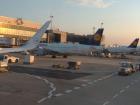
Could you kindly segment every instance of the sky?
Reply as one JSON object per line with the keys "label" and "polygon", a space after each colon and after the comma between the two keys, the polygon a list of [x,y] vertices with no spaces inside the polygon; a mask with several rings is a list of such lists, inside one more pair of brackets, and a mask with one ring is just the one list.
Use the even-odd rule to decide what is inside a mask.
{"label": "sky", "polygon": [[15,17],[20,17],[27,20],[31,20],[36,22],[40,22],[42,24],[52,15],[54,16],[53,21],[53,23],[55,27],[60,29],[60,30],[72,33],[77,33],[82,35],[85,34],[89,34],[93,33],[93,27],[97,28],[96,29],[100,27],[102,22],[103,22],[103,26],[105,30],[104,33],[104,43],[107,44],[115,44],[128,45],[134,38],[139,37],[140,37],[140,6],[140,0],[0,0],[0,10],[1,16],[7,16],[17,18]]}

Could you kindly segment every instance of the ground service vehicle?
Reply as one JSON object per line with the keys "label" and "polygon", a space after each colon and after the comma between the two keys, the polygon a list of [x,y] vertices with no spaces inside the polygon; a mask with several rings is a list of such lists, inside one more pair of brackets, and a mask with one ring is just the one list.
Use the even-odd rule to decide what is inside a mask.
{"label": "ground service vehicle", "polygon": [[17,57],[6,55],[0,55],[0,61],[4,61],[10,63],[18,63],[19,62],[19,58]]}
{"label": "ground service vehicle", "polygon": [[130,62],[124,61],[120,63],[120,71],[117,73],[120,75],[129,75],[135,72],[136,72],[136,70],[132,62]]}

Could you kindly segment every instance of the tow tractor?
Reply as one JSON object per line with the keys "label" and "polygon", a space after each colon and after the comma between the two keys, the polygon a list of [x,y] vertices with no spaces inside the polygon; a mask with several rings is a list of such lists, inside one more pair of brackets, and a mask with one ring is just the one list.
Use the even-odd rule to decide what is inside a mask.
{"label": "tow tractor", "polygon": [[120,75],[129,75],[135,72],[136,72],[136,70],[135,66],[132,62],[124,61],[120,63],[120,71],[117,73]]}

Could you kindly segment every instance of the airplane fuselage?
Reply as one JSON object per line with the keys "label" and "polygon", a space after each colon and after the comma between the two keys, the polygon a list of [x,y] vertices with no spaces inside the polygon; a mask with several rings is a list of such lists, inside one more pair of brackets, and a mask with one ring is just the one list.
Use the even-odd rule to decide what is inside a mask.
{"label": "airplane fuselage", "polygon": [[76,43],[75,44],[71,43],[43,43],[45,44],[40,44],[40,47],[44,48],[48,50],[49,50],[63,54],[74,54],[87,55],[91,55],[92,53],[102,51],[102,47],[100,46],[85,45]]}
{"label": "airplane fuselage", "polygon": [[136,48],[130,48],[126,46],[120,46],[122,47],[117,47],[107,48],[109,52],[114,53],[132,53],[136,51]]}

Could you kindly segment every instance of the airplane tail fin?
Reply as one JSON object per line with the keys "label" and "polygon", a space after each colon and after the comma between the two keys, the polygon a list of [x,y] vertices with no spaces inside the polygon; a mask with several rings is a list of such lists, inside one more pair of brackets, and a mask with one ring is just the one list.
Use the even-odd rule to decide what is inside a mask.
{"label": "airplane tail fin", "polygon": [[25,43],[26,44],[21,47],[28,50],[31,50],[37,47],[40,42],[41,38],[49,26],[49,25],[51,22],[51,20],[50,20],[46,22],[35,34],[32,38]]}
{"label": "airplane tail fin", "polygon": [[102,40],[103,34],[104,29],[103,28],[99,28],[95,34],[94,33],[93,40],[93,45],[100,46]]}
{"label": "airplane tail fin", "polygon": [[139,38],[137,38],[127,47],[130,48],[136,48],[138,44],[139,40]]}

